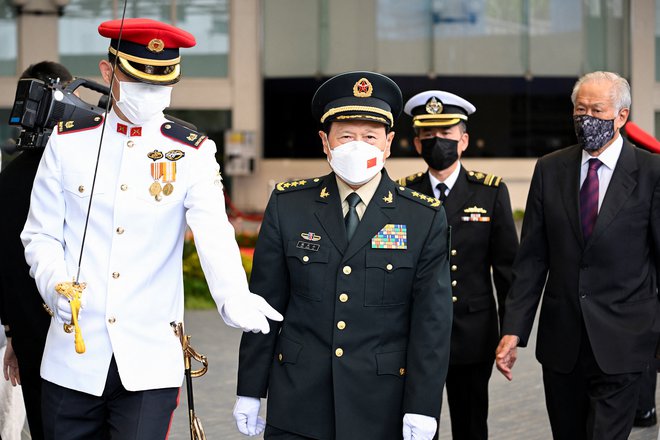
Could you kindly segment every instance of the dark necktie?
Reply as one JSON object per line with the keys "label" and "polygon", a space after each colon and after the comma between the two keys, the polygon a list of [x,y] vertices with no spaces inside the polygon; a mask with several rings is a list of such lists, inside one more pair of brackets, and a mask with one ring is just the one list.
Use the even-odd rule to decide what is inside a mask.
{"label": "dark necktie", "polygon": [[439,191],[439,200],[444,203],[444,202],[446,198],[446,191],[448,188],[449,187],[445,184],[441,182],[436,185],[436,187]]}
{"label": "dark necktie", "polygon": [[345,223],[347,236],[349,243],[356,230],[360,220],[357,212],[356,207],[361,200],[359,196],[356,192],[353,192],[348,195],[346,199],[349,206],[348,212],[345,218]]}
{"label": "dark necktie", "polygon": [[580,190],[580,211],[583,235],[585,242],[589,239],[592,233],[598,214],[599,188],[599,181],[597,171],[603,163],[598,159],[589,159],[589,166],[587,175]]}

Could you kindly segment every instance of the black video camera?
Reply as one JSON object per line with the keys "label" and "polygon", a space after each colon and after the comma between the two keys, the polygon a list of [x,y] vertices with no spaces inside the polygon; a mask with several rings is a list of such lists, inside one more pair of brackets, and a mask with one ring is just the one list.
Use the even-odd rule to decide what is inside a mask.
{"label": "black video camera", "polygon": [[[20,126],[22,130],[16,143],[17,149],[44,148],[47,143],[54,126],[60,121],[71,120],[89,115],[101,115],[105,113],[110,91],[108,87],[83,78],[78,78],[65,85],[56,80],[47,84],[40,80],[31,78],[19,79],[14,103],[9,120],[9,125]],[[73,93],[81,86],[102,94],[97,106],[85,102]]]}

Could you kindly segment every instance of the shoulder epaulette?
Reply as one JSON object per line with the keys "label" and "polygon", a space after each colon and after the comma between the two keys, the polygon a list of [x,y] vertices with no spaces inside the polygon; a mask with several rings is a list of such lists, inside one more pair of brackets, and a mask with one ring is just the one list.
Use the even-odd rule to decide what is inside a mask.
{"label": "shoulder epaulette", "polygon": [[103,121],[103,117],[99,115],[87,115],[82,117],[81,117],[74,120],[60,121],[57,126],[57,130],[59,134],[63,134],[76,132],[88,130],[93,129],[101,125]]}
{"label": "shoulder epaulette", "polygon": [[208,137],[202,134],[183,125],[170,121],[161,125],[161,133],[165,136],[178,142],[196,149],[199,148]]}
{"label": "shoulder epaulette", "polygon": [[491,174],[485,174],[481,172],[477,171],[469,171],[467,174],[468,181],[469,180],[476,183],[480,183],[486,186],[498,187],[502,179],[501,177]]}
{"label": "shoulder epaulette", "polygon": [[318,178],[305,179],[289,181],[284,182],[280,182],[276,184],[275,189],[276,193],[280,193],[289,192],[302,189],[311,188],[317,187],[323,179],[316,177]]}
{"label": "shoulder epaulette", "polygon": [[433,197],[428,196],[420,192],[411,190],[403,186],[398,186],[397,189],[398,193],[402,196],[417,202],[423,205],[433,209],[438,210],[442,204],[441,201]]}
{"label": "shoulder epaulette", "polygon": [[415,183],[419,181],[423,178],[424,174],[423,172],[419,172],[414,174],[413,174],[403,178],[398,179],[397,182],[399,185],[406,186],[410,184]]}

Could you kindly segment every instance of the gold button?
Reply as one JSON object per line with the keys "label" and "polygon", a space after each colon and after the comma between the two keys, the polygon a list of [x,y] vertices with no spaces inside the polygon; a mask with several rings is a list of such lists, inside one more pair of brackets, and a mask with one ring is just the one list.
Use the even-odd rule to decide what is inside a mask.
{"label": "gold button", "polygon": [[119,227],[116,230],[117,234],[121,235],[122,234],[123,234],[125,230],[123,229],[125,228]]}
{"label": "gold button", "polygon": [[338,348],[335,351],[335,355],[338,357],[342,357],[344,353],[343,350],[344,349]]}
{"label": "gold button", "polygon": [[455,272],[456,270],[457,272],[457,267],[456,265],[452,265],[451,267],[451,271]]}
{"label": "gold button", "polygon": [[112,275],[113,278],[115,279],[119,278],[120,274],[121,273],[115,272],[113,272]]}
{"label": "gold button", "polygon": [[352,271],[351,267],[349,266],[344,266],[343,269],[343,273],[347,275],[349,275]]}
{"label": "gold button", "polygon": [[81,193],[83,193],[85,189],[83,185],[81,185],[78,187],[78,191]]}
{"label": "gold button", "polygon": [[469,174],[471,176],[475,175],[474,174],[474,172],[473,171],[469,171],[468,175]]}
{"label": "gold button", "polygon": [[455,280],[453,280],[451,284],[453,288],[454,287],[457,285],[457,281]]}
{"label": "gold button", "polygon": [[349,297],[346,293],[341,293],[339,297],[340,302],[344,303],[348,301]]}
{"label": "gold button", "polygon": [[307,262],[309,261],[309,257],[305,255],[306,256],[303,256],[302,260],[304,261],[302,262]]}
{"label": "gold button", "polygon": [[281,362],[283,359],[283,355],[284,354],[280,353],[278,355],[278,360]]}
{"label": "gold button", "polygon": [[406,371],[405,368],[400,368],[399,370],[399,374],[400,376],[404,376]]}
{"label": "gold button", "polygon": [[406,190],[405,189],[405,187],[401,186],[398,188],[402,191]]}
{"label": "gold button", "polygon": [[457,251],[454,249],[452,249],[451,252],[451,256],[455,256],[457,255]]}
{"label": "gold button", "polygon": [[134,141],[130,140],[127,143],[127,147],[132,148],[134,145]]}
{"label": "gold button", "polygon": [[386,268],[389,272],[390,271],[393,269],[393,265],[388,263],[386,266]]}
{"label": "gold button", "polygon": [[456,296],[452,296],[452,301],[453,303],[457,302],[457,298],[458,299]]}
{"label": "gold button", "polygon": [[117,321],[116,320],[114,317],[112,317],[108,319],[108,323],[113,324]]}
{"label": "gold button", "polygon": [[341,330],[345,329],[346,325],[347,324],[343,321],[339,321],[337,324],[337,328],[340,330]]}
{"label": "gold button", "polygon": [[126,191],[128,188],[129,187],[125,184],[122,184],[120,187],[120,188],[122,191]]}

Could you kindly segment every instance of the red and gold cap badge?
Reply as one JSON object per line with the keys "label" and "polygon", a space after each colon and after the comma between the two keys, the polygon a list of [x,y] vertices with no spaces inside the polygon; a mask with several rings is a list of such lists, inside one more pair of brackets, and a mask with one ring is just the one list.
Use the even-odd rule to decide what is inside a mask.
{"label": "red and gold cap badge", "polygon": [[366,98],[371,96],[373,92],[373,87],[371,83],[368,79],[364,78],[360,78],[353,87],[353,96],[361,98]]}

